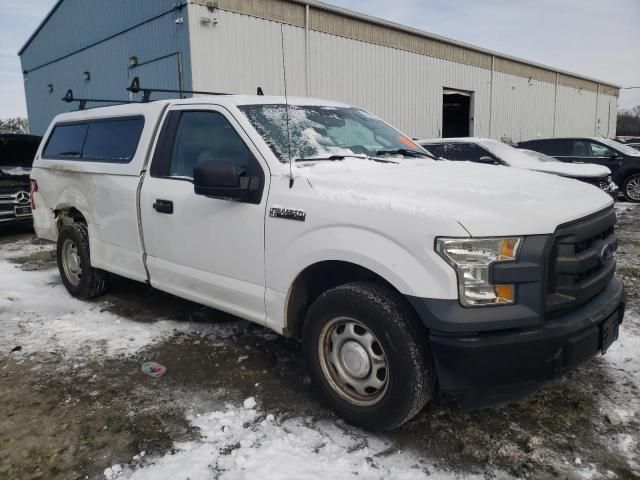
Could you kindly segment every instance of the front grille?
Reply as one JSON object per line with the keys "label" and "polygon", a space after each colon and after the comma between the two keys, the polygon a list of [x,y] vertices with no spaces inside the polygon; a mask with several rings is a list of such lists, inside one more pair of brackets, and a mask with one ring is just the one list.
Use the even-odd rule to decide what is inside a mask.
{"label": "front grille", "polygon": [[580,180],[582,180],[586,183],[590,184],[604,190],[608,189],[609,185],[608,177],[603,177],[599,178],[585,178]]}
{"label": "front grille", "polygon": [[617,250],[618,240],[615,230],[616,216],[612,207],[594,215],[560,226],[555,233],[549,259],[546,302],[546,311],[551,318],[584,304],[604,290],[615,273],[616,260],[603,254],[609,244]]}

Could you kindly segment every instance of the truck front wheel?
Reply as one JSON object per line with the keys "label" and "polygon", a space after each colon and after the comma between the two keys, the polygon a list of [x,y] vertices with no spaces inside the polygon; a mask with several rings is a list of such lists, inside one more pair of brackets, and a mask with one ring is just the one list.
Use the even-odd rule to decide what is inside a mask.
{"label": "truck front wheel", "polygon": [[414,314],[399,295],[389,288],[369,282],[356,282],[336,287],[322,294],[310,307],[303,329],[303,349],[312,381],[324,401],[351,424],[370,430],[388,430],[401,425],[417,414],[431,398],[435,382],[433,363],[426,339],[417,322]]}
{"label": "truck front wheel", "polygon": [[59,234],[57,244],[57,263],[63,283],[71,295],[77,298],[86,299],[102,295],[106,290],[108,273],[91,267],[88,231],[86,225],[82,223],[76,223],[63,226]]}

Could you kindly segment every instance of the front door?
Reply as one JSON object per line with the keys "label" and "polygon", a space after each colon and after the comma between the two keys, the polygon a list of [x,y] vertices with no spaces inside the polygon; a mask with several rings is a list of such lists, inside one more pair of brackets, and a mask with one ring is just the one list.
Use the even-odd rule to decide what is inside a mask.
{"label": "front door", "polygon": [[[151,165],[143,184],[140,205],[147,265],[152,285],[157,288],[200,303],[261,323],[265,321],[264,223],[268,182],[267,168],[257,150],[229,112],[221,107],[184,106],[168,111]],[[200,161],[229,160],[234,162],[239,175],[261,176],[262,191],[260,204],[253,204],[207,197],[194,194],[193,169]]]}
{"label": "front door", "polygon": [[584,140],[573,140],[573,161],[578,162],[596,164],[608,167],[614,173],[621,165],[621,157],[613,150],[600,143],[586,139]]}

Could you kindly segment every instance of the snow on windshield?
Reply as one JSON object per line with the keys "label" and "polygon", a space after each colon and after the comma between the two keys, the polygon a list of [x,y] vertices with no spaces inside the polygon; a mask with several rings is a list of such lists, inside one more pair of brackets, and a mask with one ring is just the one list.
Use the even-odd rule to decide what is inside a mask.
{"label": "snow on windshield", "polygon": [[289,106],[287,119],[287,106],[280,104],[271,105],[247,105],[239,107],[281,162],[289,162],[289,155],[293,160],[323,158],[339,155],[376,156],[380,151],[413,150],[424,153],[422,149],[404,135],[370,114],[360,109],[351,107],[307,106]]}
{"label": "snow on windshield", "polygon": [[555,158],[536,151],[524,149],[520,149],[520,151],[531,157],[533,159],[542,162],[559,162],[559,160],[555,159]]}
{"label": "snow on windshield", "polygon": [[504,143],[496,141],[487,141],[480,144],[501,160],[505,162],[510,166],[517,167],[526,167],[533,164],[537,164],[540,162],[529,155],[518,149]]}
{"label": "snow on windshield", "polygon": [[598,138],[597,140],[606,145],[626,155],[640,157],[640,151],[637,150],[629,146],[613,140],[606,138]]}

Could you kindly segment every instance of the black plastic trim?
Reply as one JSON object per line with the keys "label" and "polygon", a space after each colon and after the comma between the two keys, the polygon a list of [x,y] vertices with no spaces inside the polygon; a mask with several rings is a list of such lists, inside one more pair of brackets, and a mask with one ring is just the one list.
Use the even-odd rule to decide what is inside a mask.
{"label": "black plastic trim", "polygon": [[583,363],[603,350],[601,330],[605,322],[614,322],[616,335],[623,318],[626,298],[623,283],[615,277],[603,292],[587,304],[567,315],[531,328],[482,333],[474,335],[454,335],[445,332],[431,331],[429,339],[437,370],[441,390],[463,408],[474,409],[502,404],[516,399],[538,388],[547,381],[557,377]]}

